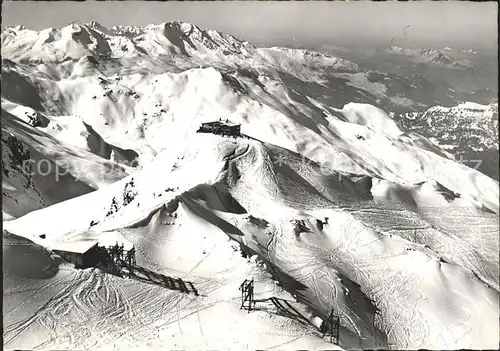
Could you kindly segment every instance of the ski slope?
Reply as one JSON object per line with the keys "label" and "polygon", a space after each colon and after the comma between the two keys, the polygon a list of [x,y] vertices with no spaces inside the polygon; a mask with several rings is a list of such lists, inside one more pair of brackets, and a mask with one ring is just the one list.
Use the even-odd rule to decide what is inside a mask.
{"label": "ski slope", "polygon": [[[224,241],[211,240],[203,243],[200,237],[192,238],[200,249],[210,250],[215,260],[210,260],[200,255],[197,261],[186,255],[184,261],[178,260],[174,268],[183,267],[184,270],[164,269],[163,273],[192,280],[201,296],[190,295],[158,286],[120,278],[106,274],[96,269],[78,270],[49,256],[38,245],[30,245],[23,239],[23,245],[16,245],[20,239],[4,239],[4,257],[10,262],[4,266],[4,340],[6,349],[108,349],[112,347],[123,349],[179,347],[200,350],[211,348],[222,349],[272,347],[283,345],[294,348],[330,348],[335,347],[318,337],[318,332],[286,317],[281,316],[271,309],[249,313],[239,309],[239,280],[252,274],[256,281],[256,297],[265,297],[270,294],[290,299],[286,292],[282,292],[260,267],[245,260]],[[170,238],[177,248],[188,243],[181,237],[188,232],[181,232],[174,238]],[[205,271],[219,271],[217,278],[207,276]],[[140,261],[146,263],[148,258],[138,249]],[[47,270],[43,270],[43,265],[32,266],[36,262],[48,264]],[[146,248],[138,242],[138,248]],[[27,256],[31,262],[26,263]]]}

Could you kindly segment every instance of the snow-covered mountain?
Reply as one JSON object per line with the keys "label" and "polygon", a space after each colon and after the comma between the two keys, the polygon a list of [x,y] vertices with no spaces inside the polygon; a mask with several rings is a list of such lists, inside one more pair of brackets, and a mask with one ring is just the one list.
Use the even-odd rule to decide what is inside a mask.
{"label": "snow-covered mountain", "polygon": [[[445,84],[437,87],[418,74],[409,78],[362,69],[353,62],[308,50],[283,48],[260,48],[232,36],[179,22],[141,27],[118,26],[109,29],[93,22],[33,32],[23,27],[2,28],[2,125],[3,207],[7,254],[5,336],[7,348],[172,348],[271,348],[286,344],[292,348],[332,348],[320,337],[319,326],[333,309],[340,318],[340,348],[491,348],[498,343],[499,272],[498,249],[499,182],[456,159],[454,152],[440,146],[467,130],[460,142],[495,148],[493,119],[498,106],[456,105],[452,89]],[[102,242],[122,241],[137,248],[137,263],[150,270],[192,281],[201,294],[194,296],[107,275],[96,269],[80,271],[59,262],[50,251],[62,245],[80,245],[91,240]],[[239,284],[251,276],[256,277],[256,297],[281,297],[301,311],[303,323],[282,316],[272,305],[250,313],[239,311]],[[232,139],[218,135],[196,133],[201,123],[221,119],[241,124],[242,136]],[[33,267],[26,255],[51,271]],[[26,159],[37,172],[25,172]],[[40,292],[35,298],[28,294],[31,288]],[[50,171],[39,172],[43,162]]]}
{"label": "snow-covered mountain", "polygon": [[[498,59],[496,51],[486,50],[477,51],[463,50],[439,50],[427,48],[413,49],[394,46],[390,48],[378,47],[345,47],[334,45],[324,45],[317,48],[323,52],[349,60],[356,63],[365,70],[380,71],[403,77],[411,81],[417,81],[426,82],[425,86],[420,83],[419,88],[433,93],[436,101],[427,105],[429,108],[438,105],[453,107],[464,101],[469,101],[486,105],[497,102],[498,88]],[[412,94],[412,89],[407,88],[406,96],[412,99],[408,94]],[[451,103],[444,101],[445,97],[452,99]]]}
{"label": "snow-covered mountain", "polygon": [[[60,29],[52,28],[40,31],[33,31],[21,27],[2,29],[2,57],[25,65],[30,75],[39,79],[49,78],[56,80],[68,79],[104,72],[109,76],[129,70],[139,73],[162,73],[211,66],[227,72],[251,71],[283,81],[289,86],[308,84],[312,92],[316,92],[312,97],[321,100],[335,91],[336,103],[343,104],[350,102],[368,102],[393,109],[418,110],[436,105],[453,105],[454,90],[447,86],[430,90],[428,82],[418,77],[405,78],[389,74],[361,70],[358,65],[331,55],[302,50],[283,48],[260,48],[232,36],[211,30],[205,31],[193,25],[179,22],[172,22],[142,27],[116,27],[109,29],[94,22],[87,24],[73,24]],[[50,66],[57,62],[62,66],[54,71]],[[373,79],[374,74],[380,77]]]}
{"label": "snow-covered mountain", "polygon": [[477,54],[479,51],[475,49],[469,48],[454,48],[446,47],[442,49],[444,50],[442,51],[453,52],[462,52],[466,53]]}

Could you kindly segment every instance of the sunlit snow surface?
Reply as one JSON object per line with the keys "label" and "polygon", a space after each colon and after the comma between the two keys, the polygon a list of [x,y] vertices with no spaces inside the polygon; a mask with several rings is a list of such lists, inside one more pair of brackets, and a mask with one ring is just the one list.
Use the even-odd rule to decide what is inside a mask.
{"label": "sunlit snow surface", "polygon": [[[333,307],[341,322],[339,348],[460,349],[490,349],[499,346],[498,182],[454,160],[452,156],[420,135],[407,131],[373,103],[390,97],[383,84],[370,82],[357,65],[334,57],[280,48],[260,49],[226,35],[182,23],[108,30],[95,23],[35,32],[18,29],[2,31],[2,51],[12,62],[3,62],[2,123],[4,218],[4,340],[6,349],[333,349],[316,329]],[[119,242],[137,247],[137,263],[151,271],[193,282],[199,297],[130,279],[122,279],[95,269],[77,270],[50,252],[57,248],[86,245],[88,240],[107,246]],[[309,322],[286,317],[267,302],[259,303],[255,312],[240,310],[239,284],[252,276],[256,280],[255,298],[279,297],[288,300]],[[27,177],[21,167],[23,157],[49,160],[66,170],[64,187],[54,180],[57,170],[44,177]],[[245,139],[195,133],[201,123],[220,118],[241,123]],[[333,80],[346,89],[327,92]],[[28,125],[35,111],[39,116],[41,125]],[[322,73],[335,69],[335,81]],[[241,249],[253,258],[242,258]]]}

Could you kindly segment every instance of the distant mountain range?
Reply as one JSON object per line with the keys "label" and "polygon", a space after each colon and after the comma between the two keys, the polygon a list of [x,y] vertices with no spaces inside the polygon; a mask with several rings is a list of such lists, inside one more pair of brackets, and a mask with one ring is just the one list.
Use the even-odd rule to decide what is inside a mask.
{"label": "distant mountain range", "polygon": [[409,129],[438,142],[441,147],[455,153],[455,152],[498,150],[498,104],[483,105],[467,102],[450,108],[441,106],[435,106],[423,112],[414,112],[402,114],[392,114],[393,118]]}
{"label": "distant mountain range", "polygon": [[[498,102],[490,100],[495,89],[478,83],[478,90],[456,85],[472,73],[438,50],[395,53],[382,49],[362,62],[344,56],[307,49],[261,48],[228,34],[177,21],[140,27],[120,26],[109,28],[93,22],[35,31],[21,27],[2,28],[2,224],[9,234],[8,279],[3,280],[8,310],[4,311],[5,348],[18,349],[140,349],[146,347],[157,349],[258,349],[262,348],[331,349],[319,331],[333,309],[340,321],[340,349],[494,349],[498,344],[499,275],[498,244],[499,184],[491,160],[481,169],[466,161],[485,160],[483,153],[498,153]],[[55,258],[58,246],[77,254],[92,240],[114,244],[115,239],[135,247],[138,266],[128,266],[127,279],[103,273],[98,265],[81,271]],[[264,308],[241,314],[238,286],[255,276],[255,295]],[[197,133],[201,124],[216,121],[240,125],[241,134]],[[184,294],[166,276],[187,278],[200,294]],[[32,276],[21,276],[17,267],[22,266]]]}

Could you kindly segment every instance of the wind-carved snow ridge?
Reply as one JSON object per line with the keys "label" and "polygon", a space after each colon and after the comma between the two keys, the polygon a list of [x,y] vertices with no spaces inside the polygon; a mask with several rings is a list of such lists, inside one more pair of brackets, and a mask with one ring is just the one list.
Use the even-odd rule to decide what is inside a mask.
{"label": "wind-carved snow ridge", "polygon": [[[7,348],[172,348],[278,348],[337,349],[320,337],[319,326],[332,310],[340,319],[340,346],[344,349],[370,348],[429,349],[492,348],[498,344],[499,271],[498,248],[499,184],[486,172],[457,157],[456,149],[442,147],[445,140],[455,141],[461,147],[499,150],[495,135],[498,106],[456,102],[447,85],[430,89],[424,78],[406,78],[364,70],[352,62],[307,50],[283,48],[259,48],[230,35],[180,22],[107,28],[95,22],[34,31],[22,27],[2,28],[2,147],[4,227],[9,233],[6,240],[6,296],[4,314]],[[107,275],[97,269],[79,270],[61,262],[49,251],[61,245],[78,247],[91,241],[109,244],[120,242],[136,247],[138,265],[151,272],[192,282],[200,296],[187,296],[176,290]],[[303,316],[304,325],[263,301],[251,314],[239,310],[240,283],[254,276],[256,299],[282,298]],[[232,137],[196,132],[202,123],[220,120],[241,125],[241,135]],[[44,160],[51,167],[47,175],[31,174]],[[34,160],[27,174],[22,162]]]}

